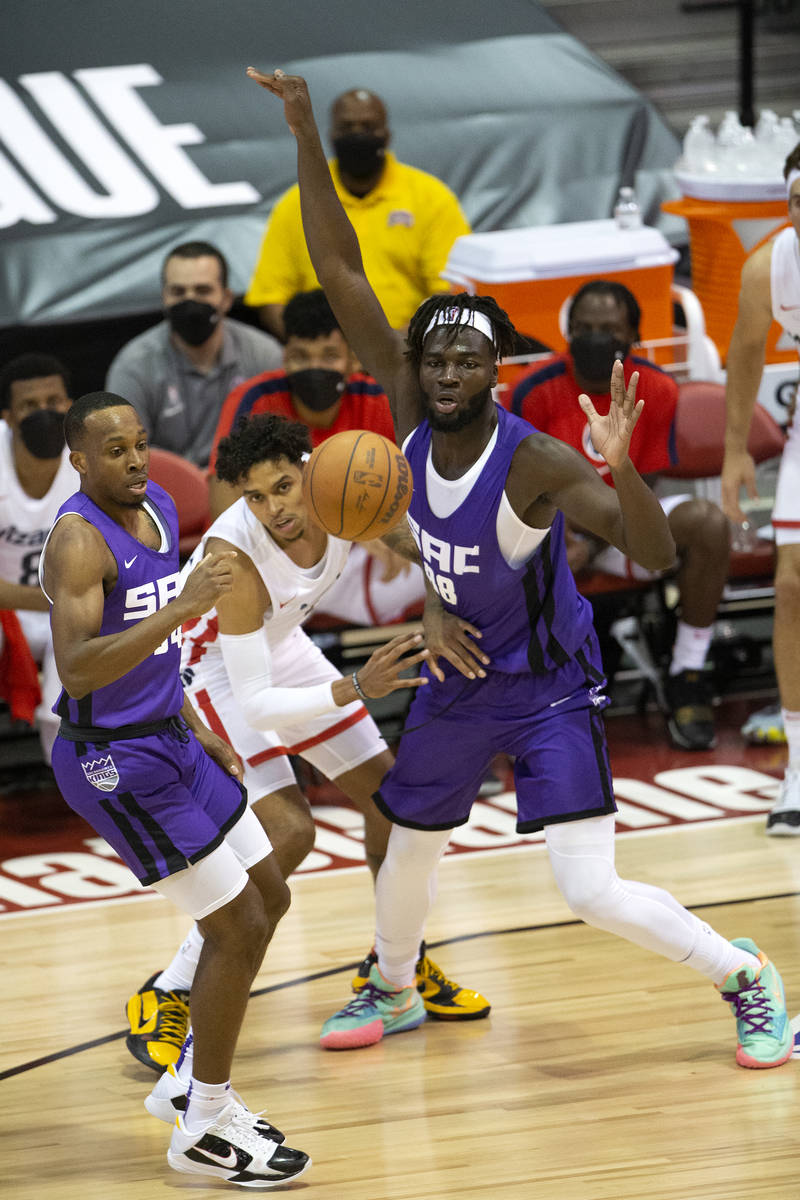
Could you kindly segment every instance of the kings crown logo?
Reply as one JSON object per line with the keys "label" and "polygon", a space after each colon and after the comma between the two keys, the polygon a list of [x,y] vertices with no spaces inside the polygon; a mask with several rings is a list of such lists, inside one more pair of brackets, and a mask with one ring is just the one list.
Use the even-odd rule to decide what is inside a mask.
{"label": "kings crown logo", "polygon": [[107,757],[87,762],[82,762],[81,766],[88,782],[97,789],[107,792],[113,792],[119,783],[119,777],[117,769],[112,757],[108,755]]}

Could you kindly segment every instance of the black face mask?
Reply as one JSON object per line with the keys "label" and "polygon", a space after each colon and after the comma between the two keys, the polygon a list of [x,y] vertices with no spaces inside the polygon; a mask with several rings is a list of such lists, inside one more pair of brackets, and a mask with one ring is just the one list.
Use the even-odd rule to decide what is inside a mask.
{"label": "black face mask", "polygon": [[365,179],[380,172],[384,163],[387,137],[364,133],[352,133],[333,139],[333,145],[338,163],[341,171],[357,179]]}
{"label": "black face mask", "polygon": [[287,374],[290,390],[305,407],[314,412],[324,412],[340,400],[345,388],[345,376],[334,370],[319,368],[307,368]]}
{"label": "black face mask", "polygon": [[570,342],[569,348],[578,374],[584,379],[591,382],[603,381],[606,388],[610,385],[611,372],[615,361],[626,357],[630,347],[616,340],[612,334],[602,331],[590,331],[576,335]]}
{"label": "black face mask", "polygon": [[20,423],[19,428],[20,436],[25,447],[32,455],[39,459],[54,459],[59,457],[65,446],[64,424],[65,413],[49,409],[40,409],[25,417]]}
{"label": "black face mask", "polygon": [[172,330],[190,346],[198,346],[210,339],[223,315],[210,304],[194,300],[185,300],[166,308],[166,316]]}

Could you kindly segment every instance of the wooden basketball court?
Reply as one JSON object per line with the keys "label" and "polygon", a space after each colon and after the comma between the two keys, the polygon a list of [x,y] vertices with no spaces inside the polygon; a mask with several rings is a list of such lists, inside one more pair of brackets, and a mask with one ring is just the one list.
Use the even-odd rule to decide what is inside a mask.
{"label": "wooden basketball court", "polygon": [[[370,946],[372,924],[371,891],[364,868],[314,871],[293,880],[293,901],[257,978],[233,1082],[252,1108],[262,1108],[315,1163],[306,1176],[276,1193],[322,1200],[468,1200],[489,1195],[510,1200],[784,1200],[800,1195],[797,1125],[800,1063],[754,1072],[736,1067],[734,1021],[712,986],[696,974],[573,921],[552,881],[542,844],[503,845],[502,796],[463,832],[464,851],[446,857],[428,933],[435,960],[453,977],[484,992],[494,1003],[488,1020],[450,1025],[434,1021],[366,1050],[334,1053],[318,1049],[321,1022],[347,1000],[352,967]],[[126,996],[170,958],[187,924],[158,897],[125,896],[79,903],[8,908],[0,922],[4,951],[0,1103],[4,1187],[13,1200],[133,1200],[235,1194],[233,1186],[173,1173],[165,1163],[169,1129],[148,1115],[141,1104],[156,1076],[133,1060],[124,1046]],[[791,1017],[800,1009],[800,842],[764,837],[764,820],[782,767],[784,751],[743,748],[737,736],[742,704],[732,704],[716,751],[702,756],[669,752],[661,733],[630,717],[608,721],[613,764],[625,795],[618,848],[619,874],[664,886],[727,936],[750,936],[771,955],[783,974]],[[92,881],[75,848],[55,855],[55,845],[72,845],[56,814],[44,822],[29,807],[32,844],[42,849],[38,868],[17,848],[24,831],[14,796],[0,799],[15,857],[5,859],[6,894],[47,880],[44,862],[57,863],[62,897]],[[497,848],[476,850],[493,836]]]}

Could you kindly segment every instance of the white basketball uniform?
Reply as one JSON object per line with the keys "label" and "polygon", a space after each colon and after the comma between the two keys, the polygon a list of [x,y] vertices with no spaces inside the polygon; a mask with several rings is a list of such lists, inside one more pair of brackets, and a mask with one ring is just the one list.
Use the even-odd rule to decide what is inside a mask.
{"label": "white basketball uniform", "polygon": [[[301,756],[331,780],[379,754],[387,746],[363,704],[356,702],[297,725],[287,724],[267,733],[249,725],[236,699],[235,686],[227,674],[218,640],[217,613],[214,609],[184,626],[181,665],[185,691],[207,725],[231,744],[244,762],[244,784],[252,802],[296,781],[288,755]],[[271,606],[263,618],[272,666],[271,684],[276,687],[301,687],[333,681],[342,677],[300,627],[343,571],[351,544],[329,536],[322,560],[311,568],[300,568],[281,550],[241,497],[214,522],[184,568],[184,578],[202,556],[207,538],[219,537],[245,552],[255,564],[269,594]]]}
{"label": "white basketball uniform", "polygon": [[[46,537],[60,506],[79,488],[80,478],[69,461],[69,451],[65,446],[57,473],[48,492],[39,499],[30,497],[20,485],[13,460],[11,429],[5,421],[0,421],[0,579],[28,586],[38,586],[38,563]],[[48,612],[18,609],[16,615],[35,661],[41,668],[42,701],[36,712],[44,753],[49,763],[51,745],[60,721],[50,710],[57,699],[61,688],[55,666]],[[3,634],[0,628],[0,652],[3,646]]]}
{"label": "white basketball uniform", "polygon": [[[771,300],[773,317],[796,343],[800,354],[800,242],[793,226],[781,231],[774,239],[771,260]],[[772,517],[776,545],[800,544],[800,421],[794,419],[788,432],[788,439],[781,458]]]}

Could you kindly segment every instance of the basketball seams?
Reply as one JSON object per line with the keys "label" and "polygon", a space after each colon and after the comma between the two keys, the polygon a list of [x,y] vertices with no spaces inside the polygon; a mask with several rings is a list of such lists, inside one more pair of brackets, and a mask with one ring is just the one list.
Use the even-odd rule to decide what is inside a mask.
{"label": "basketball seams", "polygon": [[[403,480],[407,466],[401,451],[389,440],[372,430],[351,430],[329,437],[315,449],[308,464],[303,489],[312,517],[333,536],[350,541],[359,541],[380,536],[396,523],[395,512],[400,504],[400,516],[407,509],[410,498],[410,484],[400,492],[398,473]],[[383,452],[383,479],[377,460],[380,456],[379,444]],[[385,525],[390,513],[392,518],[392,525]]]}
{"label": "basketball seams", "polygon": [[[370,527],[374,523],[376,523],[379,515],[382,511],[391,481],[392,477],[392,465],[388,447],[384,439],[381,438],[379,444],[385,455],[386,460],[385,471],[385,479],[384,492],[379,504],[375,506],[373,514],[366,523],[353,538],[352,540],[359,540]],[[354,453],[363,435],[360,435],[354,446]]]}

